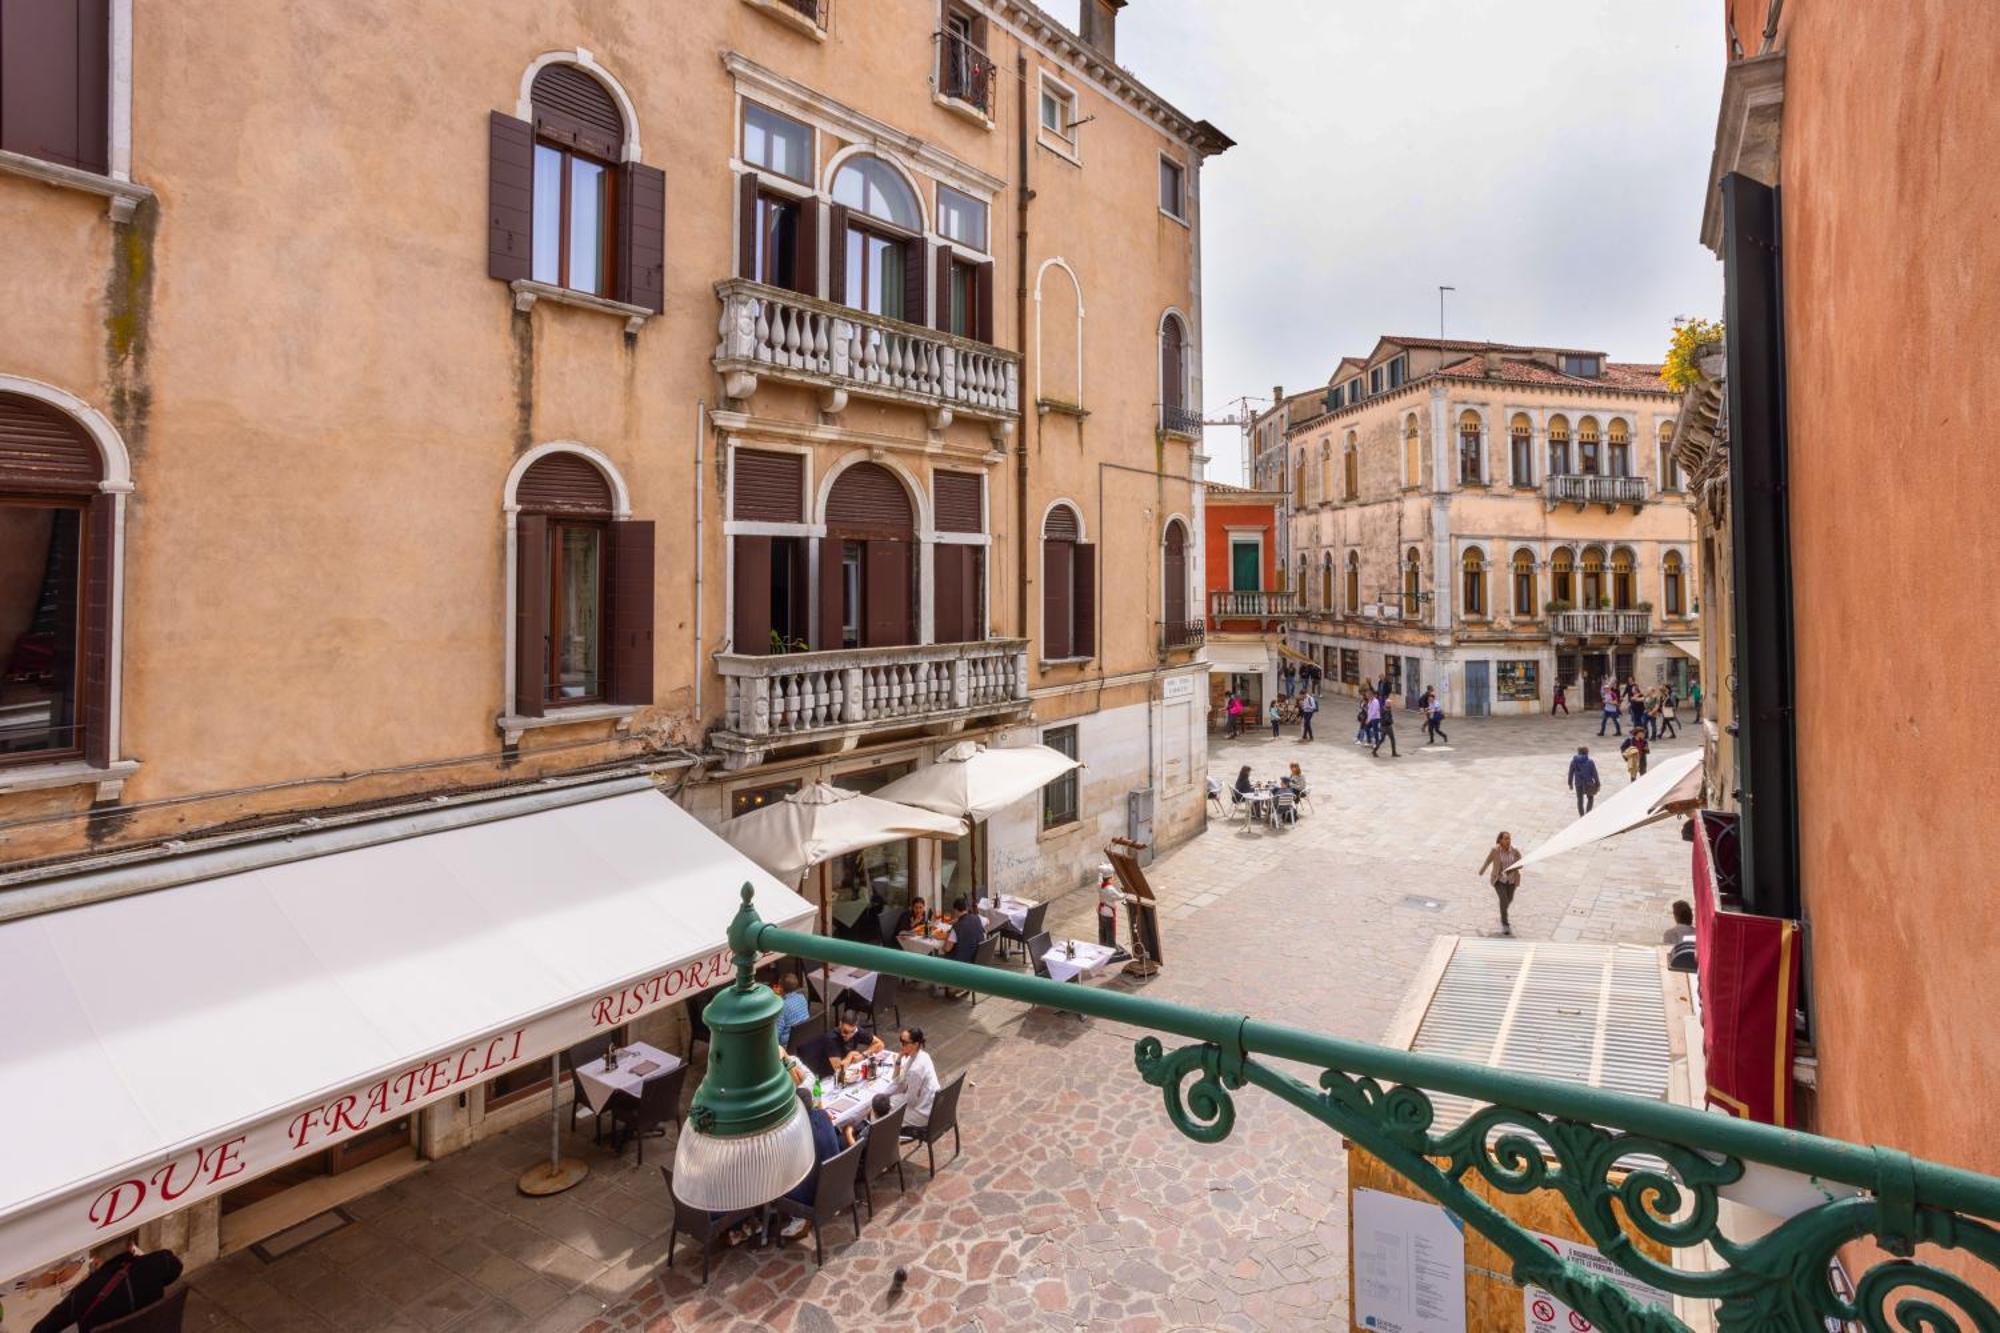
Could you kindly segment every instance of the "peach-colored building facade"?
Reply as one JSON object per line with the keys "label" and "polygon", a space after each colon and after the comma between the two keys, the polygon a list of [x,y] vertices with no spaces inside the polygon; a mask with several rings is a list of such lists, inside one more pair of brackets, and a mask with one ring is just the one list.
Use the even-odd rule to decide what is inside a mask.
{"label": "peach-colored building facade", "polygon": [[[551,777],[652,771],[711,826],[808,780],[876,786],[960,739],[1057,744],[1086,761],[1078,778],[950,846],[911,843],[830,871],[822,892],[1061,891],[1093,875],[1104,841],[1135,826],[1165,844],[1200,827],[1204,746],[1197,647],[1161,633],[1200,594],[1201,164],[1230,141],[1161,99],[1114,59],[1120,0],[1089,0],[1079,35],[1024,0],[720,0],[653,6],[506,3],[394,22],[340,5],[233,5],[196,12],[104,0],[106,30],[39,37],[103,65],[78,94],[106,123],[0,124],[0,653],[0,909],[48,899],[88,859],[327,814]],[[405,1131],[428,1151],[479,1131],[479,1097],[454,1122]]]}

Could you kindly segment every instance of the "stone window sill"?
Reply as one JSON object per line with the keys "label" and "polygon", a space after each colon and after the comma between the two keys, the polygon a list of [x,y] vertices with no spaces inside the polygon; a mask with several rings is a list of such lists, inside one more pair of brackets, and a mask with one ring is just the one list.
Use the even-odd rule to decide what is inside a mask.
{"label": "stone window sill", "polygon": [[140,766],[137,760],[118,760],[105,767],[94,766],[83,760],[70,760],[43,764],[0,769],[0,794],[93,785],[97,786],[96,801],[115,801],[121,793],[123,784]]}
{"label": "stone window sill", "polygon": [[1083,826],[1080,817],[1058,825],[1044,827],[1038,831],[1037,843],[1066,837],[1078,832]]}
{"label": "stone window sill", "polygon": [[47,184],[102,196],[108,198],[110,215],[117,222],[129,221],[139,204],[154,197],[153,191],[143,185],[43,160],[11,151],[0,150],[0,172],[41,181]]}
{"label": "stone window sill", "polygon": [[990,116],[973,104],[960,99],[933,92],[934,103],[955,115],[989,132],[994,129],[994,122]]}
{"label": "stone window sill", "polygon": [[514,305],[517,310],[529,311],[541,300],[620,317],[625,320],[625,332],[634,336],[654,312],[646,307],[615,301],[550,284],[518,278],[509,284],[514,294]]}
{"label": "stone window sill", "polygon": [[639,706],[630,704],[589,704],[554,708],[542,716],[534,717],[503,713],[496,718],[496,726],[506,744],[517,745],[524,733],[532,730],[610,720],[617,723],[615,731],[628,732],[631,717],[639,711]]}
{"label": "stone window sill", "polygon": [[826,30],[811,18],[779,0],[743,0],[746,4],[774,20],[822,43],[827,40]]}
{"label": "stone window sill", "polygon": [[1040,147],[1072,165],[1080,168],[1082,165],[1078,151],[1069,141],[1060,139],[1044,129],[1038,132],[1037,142]]}
{"label": "stone window sill", "polygon": [[1090,656],[1070,656],[1068,657],[1039,659],[1039,665],[1043,668],[1084,665],[1095,659]]}

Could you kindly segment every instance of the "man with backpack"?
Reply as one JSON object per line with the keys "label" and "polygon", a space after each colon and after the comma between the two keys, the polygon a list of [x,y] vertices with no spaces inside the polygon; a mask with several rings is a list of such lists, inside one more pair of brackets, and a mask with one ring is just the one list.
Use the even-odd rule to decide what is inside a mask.
{"label": "man with backpack", "polygon": [[1590,759],[1587,747],[1580,746],[1570,762],[1567,783],[1575,794],[1579,818],[1594,807],[1594,799],[1601,786],[1601,780],[1594,761]]}

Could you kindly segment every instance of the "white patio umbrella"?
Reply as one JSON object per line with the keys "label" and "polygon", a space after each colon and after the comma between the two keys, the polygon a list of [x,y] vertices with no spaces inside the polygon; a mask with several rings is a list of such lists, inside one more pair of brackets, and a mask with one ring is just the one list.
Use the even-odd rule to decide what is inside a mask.
{"label": "white patio umbrella", "polygon": [[1690,799],[1699,798],[1698,784],[1691,795],[1684,784],[1691,774],[1698,776],[1704,763],[1703,750],[1695,749],[1668,757],[1650,768],[1649,772],[1595,805],[1593,809],[1524,855],[1519,865],[1524,867],[1582,846],[1641,827],[1686,810]]}
{"label": "white patio umbrella", "polygon": [[729,822],[721,831],[728,842],[784,883],[796,886],[814,865],[848,853],[916,836],[949,839],[965,836],[965,821],[891,800],[816,782],[773,803]]}
{"label": "white patio umbrella", "polygon": [[883,787],[877,794],[884,799],[978,822],[1019,800],[1037,793],[1050,782],[1081,765],[1078,761],[1043,745],[993,749],[977,742],[963,741],[947,749],[930,765]]}

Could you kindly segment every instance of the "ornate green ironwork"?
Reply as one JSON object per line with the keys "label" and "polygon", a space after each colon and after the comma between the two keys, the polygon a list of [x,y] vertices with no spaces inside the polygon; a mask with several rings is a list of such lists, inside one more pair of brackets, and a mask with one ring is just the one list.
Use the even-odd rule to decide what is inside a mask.
{"label": "ornate green ironwork", "polygon": [[[729,938],[740,955],[770,950],[1105,1018],[1188,1040],[1171,1051],[1156,1035],[1139,1038],[1134,1057],[1141,1079],[1162,1091],[1168,1118],[1181,1133],[1206,1144],[1223,1140],[1235,1126],[1234,1092],[1255,1085],[1367,1149],[1510,1256],[1515,1280],[1544,1287],[1599,1327],[1618,1333],[1669,1333],[1687,1328],[1672,1312],[1643,1305],[1617,1284],[1566,1262],[1468,1185],[1473,1176],[1505,1195],[1558,1191],[1595,1248],[1625,1273],[1673,1295],[1714,1302],[1719,1329],[1817,1333],[1830,1320],[1853,1321],[1879,1333],[2000,1333],[2000,1310],[1986,1292],[2000,1289],[2000,1179],[1867,1147],[1631,1096],[1363,1043],[1111,991],[772,927],[754,916],[748,886]],[[1722,1189],[1743,1179],[1750,1163],[1772,1167],[1863,1191],[1812,1207],[1754,1239],[1733,1240],[1720,1232]],[[1892,1256],[1865,1269],[1846,1299],[1829,1282],[1829,1262],[1844,1245],[1870,1239]],[[1675,1251],[1710,1245],[1714,1267],[1679,1270],[1642,1251],[1638,1236]],[[1484,1103],[1456,1127],[1437,1133],[1433,1092]],[[1949,1269],[1916,1258],[1918,1245],[1960,1254],[1987,1290]],[[1322,1070],[1314,1087],[1256,1057],[1293,1062]]]}

